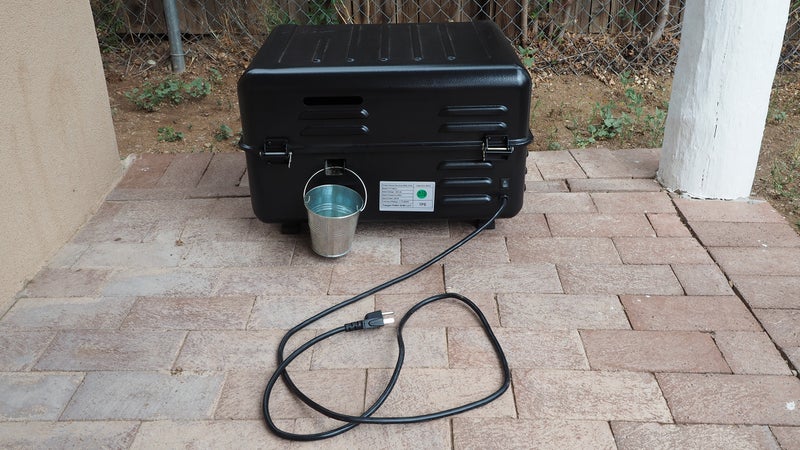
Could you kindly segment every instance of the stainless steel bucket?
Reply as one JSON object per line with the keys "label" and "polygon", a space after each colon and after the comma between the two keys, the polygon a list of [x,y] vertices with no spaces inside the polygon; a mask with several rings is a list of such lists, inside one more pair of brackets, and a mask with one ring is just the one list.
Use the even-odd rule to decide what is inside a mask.
{"label": "stainless steel bucket", "polygon": [[343,167],[334,169],[342,169],[352,174],[360,181],[364,191],[364,198],[357,192],[345,186],[334,184],[327,184],[308,189],[309,184],[314,177],[327,169],[322,169],[313,174],[308,180],[303,191],[303,198],[307,213],[311,237],[312,249],[321,256],[333,258],[343,256],[350,251],[354,237],[359,214],[366,207],[367,195],[366,186],[361,178],[351,170]]}

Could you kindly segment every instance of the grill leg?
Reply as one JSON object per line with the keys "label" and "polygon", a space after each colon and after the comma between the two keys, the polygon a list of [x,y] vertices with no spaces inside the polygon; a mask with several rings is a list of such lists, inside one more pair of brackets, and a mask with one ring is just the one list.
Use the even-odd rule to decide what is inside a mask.
{"label": "grill leg", "polygon": [[290,235],[294,235],[299,234],[302,230],[302,222],[288,222],[281,224],[281,234]]}
{"label": "grill leg", "polygon": [[[485,221],[485,219],[476,219],[473,223],[476,228],[480,227]],[[496,221],[492,221],[485,229],[490,230],[494,230],[496,226]]]}

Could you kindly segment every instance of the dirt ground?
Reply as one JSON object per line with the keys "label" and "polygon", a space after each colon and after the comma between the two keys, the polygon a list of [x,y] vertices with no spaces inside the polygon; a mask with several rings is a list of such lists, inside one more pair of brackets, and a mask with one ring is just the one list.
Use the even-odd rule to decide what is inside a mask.
{"label": "dirt ground", "polygon": [[[671,90],[671,77],[632,73],[626,80],[616,76],[534,74],[534,86],[531,104],[531,127],[535,136],[531,151],[563,150],[578,147],[634,148],[659,146],[663,129],[663,117]],[[176,105],[165,103],[153,112],[146,112],[136,107],[124,94],[135,88],[140,88],[146,83],[156,84],[171,76],[168,61],[162,59],[137,70],[106,64],[106,74],[113,117],[121,156],[137,153],[236,151],[236,133],[241,130],[236,89],[236,82],[248,63],[248,52],[229,53],[219,50],[211,50],[187,60],[187,71],[180,78],[187,82],[200,76],[208,80],[215,79],[209,95],[199,100],[191,99]],[[775,81],[754,189],[758,196],[765,197],[800,230],[800,175],[791,163],[800,164],[800,77],[793,73],[778,74]],[[158,128],[169,127],[183,134],[183,139],[173,142],[160,141]],[[230,137],[219,134],[222,125],[234,131]],[[610,129],[602,126],[609,117],[616,128]],[[604,136],[602,130],[617,132],[613,137]],[[783,182],[776,185],[779,175]],[[785,170],[776,173],[776,168]]]}

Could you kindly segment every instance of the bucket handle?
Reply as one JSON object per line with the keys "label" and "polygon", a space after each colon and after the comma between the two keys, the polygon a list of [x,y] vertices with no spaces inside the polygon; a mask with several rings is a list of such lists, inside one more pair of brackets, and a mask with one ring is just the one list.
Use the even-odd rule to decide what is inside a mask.
{"label": "bucket handle", "polygon": [[333,169],[341,169],[346,171],[350,173],[358,179],[362,186],[364,193],[364,202],[362,206],[359,210],[361,213],[365,208],[367,204],[367,189],[365,184],[361,177],[355,172],[345,167],[337,166],[331,166],[319,170],[309,177],[305,185],[302,198],[306,199],[305,198],[308,191],[308,187],[312,179],[318,175],[326,170]]}

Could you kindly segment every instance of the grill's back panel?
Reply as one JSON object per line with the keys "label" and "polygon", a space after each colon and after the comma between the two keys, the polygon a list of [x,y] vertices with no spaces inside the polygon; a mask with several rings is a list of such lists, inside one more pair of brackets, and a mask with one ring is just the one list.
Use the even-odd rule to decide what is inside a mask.
{"label": "grill's back panel", "polygon": [[[314,26],[282,26],[275,29],[239,81],[239,95],[243,132],[240,146],[246,150],[253,207],[257,217],[266,222],[294,222],[306,219],[301,193],[307,179],[321,167],[343,164],[363,177],[370,198],[362,219],[484,218],[496,210],[501,195],[508,195],[510,202],[502,217],[511,217],[522,208],[526,147],[532,139],[529,129],[530,78],[502,33],[490,22],[469,23]],[[319,181],[343,184],[362,190],[356,181],[344,176],[321,177]]]}

